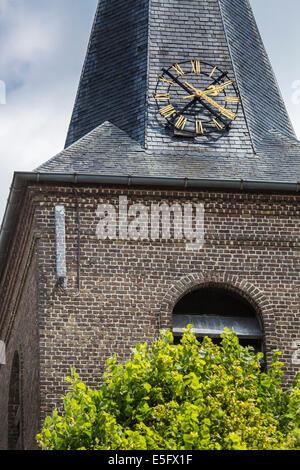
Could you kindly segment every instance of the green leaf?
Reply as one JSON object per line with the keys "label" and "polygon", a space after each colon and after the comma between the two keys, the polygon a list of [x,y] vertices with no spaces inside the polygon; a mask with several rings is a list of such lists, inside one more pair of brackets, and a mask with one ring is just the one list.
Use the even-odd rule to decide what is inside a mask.
{"label": "green leaf", "polygon": [[71,388],[62,401],[63,410],[61,414],[56,410],[45,419],[42,430],[36,437],[39,447],[45,450],[164,450],[197,449],[252,450],[293,449],[299,447],[300,401],[299,377],[288,391],[281,387],[282,368],[278,351],[274,355],[269,371],[261,373],[259,361],[261,355],[255,356],[252,351],[239,345],[237,335],[227,329],[222,336],[221,344],[216,346],[210,338],[205,338],[199,343],[190,326],[186,330],[179,345],[174,345],[172,334],[164,330],[151,347],[145,343],[135,347],[130,358],[123,363],[117,364],[116,355],[109,359],[101,384],[98,389],[92,390],[82,382],[75,369],[71,369],[71,376],[65,379]]}

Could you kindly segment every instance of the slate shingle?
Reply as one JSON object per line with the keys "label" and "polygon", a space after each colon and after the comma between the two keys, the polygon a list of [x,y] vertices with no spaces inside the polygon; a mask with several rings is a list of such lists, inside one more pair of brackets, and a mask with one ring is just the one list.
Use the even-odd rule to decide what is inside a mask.
{"label": "slate shingle", "polygon": [[286,144],[281,140],[276,144],[276,148],[269,149],[269,153],[229,154],[221,153],[217,155],[213,152],[193,152],[189,151],[173,152],[166,150],[159,152],[146,150],[124,132],[109,122],[105,122],[72,145],[35,170],[41,173],[56,173],[125,176],[163,177],[176,178],[233,180],[293,182],[300,181],[300,150],[298,142],[291,146],[289,140]]}
{"label": "slate shingle", "polygon": [[[296,138],[261,38],[248,0],[151,0],[127,0],[100,0],[97,11],[68,134],[65,150],[41,166],[35,171],[43,172],[151,176],[227,179],[294,182],[300,180],[300,144]],[[214,141],[201,138],[194,140],[175,137],[163,124],[153,97],[158,76],[162,68],[181,60],[197,58],[225,69],[236,82],[242,102],[238,116],[228,134]]]}

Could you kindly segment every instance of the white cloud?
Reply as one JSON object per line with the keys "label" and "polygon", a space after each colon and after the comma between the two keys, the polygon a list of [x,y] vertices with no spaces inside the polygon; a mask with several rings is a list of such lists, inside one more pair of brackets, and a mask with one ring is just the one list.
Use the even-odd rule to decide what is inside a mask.
{"label": "white cloud", "polygon": [[63,149],[73,106],[92,21],[98,0],[14,0],[0,0],[0,41],[1,45],[0,64],[0,80],[4,81],[6,86],[6,105],[0,105],[0,218],[1,220],[14,171],[31,171]]}
{"label": "white cloud", "polygon": [[11,4],[11,0],[0,0],[0,16],[4,15],[8,12],[7,11]]}

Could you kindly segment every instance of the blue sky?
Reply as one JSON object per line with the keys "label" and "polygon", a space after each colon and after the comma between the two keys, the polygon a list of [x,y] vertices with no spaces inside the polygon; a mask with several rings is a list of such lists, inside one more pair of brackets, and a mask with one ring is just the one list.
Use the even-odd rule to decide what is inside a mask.
{"label": "blue sky", "polygon": [[[0,104],[0,219],[2,219],[14,171],[30,171],[63,149],[94,15],[98,0],[27,0],[0,0],[0,80],[6,84],[6,104]],[[295,130],[300,140],[300,65],[298,48],[300,41],[299,19],[300,15],[300,0],[250,0],[255,16]]]}

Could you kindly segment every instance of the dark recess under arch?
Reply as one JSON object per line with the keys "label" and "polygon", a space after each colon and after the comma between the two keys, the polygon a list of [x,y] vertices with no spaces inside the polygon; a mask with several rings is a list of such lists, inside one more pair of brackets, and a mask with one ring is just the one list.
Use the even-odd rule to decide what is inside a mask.
{"label": "dark recess under arch", "polygon": [[208,286],[207,285],[188,292],[176,304],[173,310],[173,331],[175,343],[178,343],[182,334],[183,330],[188,324],[192,324],[195,332],[198,337],[210,336],[216,343],[220,343],[220,335],[226,327],[237,332],[241,346],[253,346],[256,352],[263,351],[263,328],[260,320],[254,307],[246,298],[234,291],[223,286],[212,285]]}

